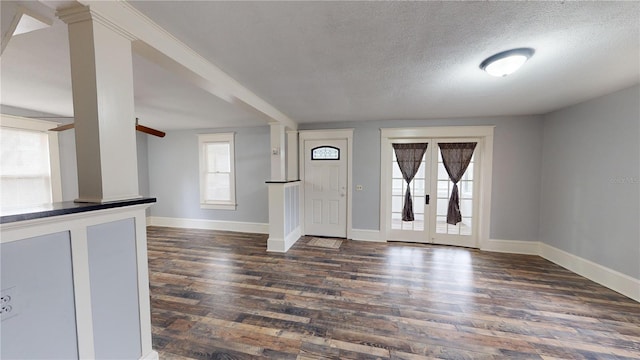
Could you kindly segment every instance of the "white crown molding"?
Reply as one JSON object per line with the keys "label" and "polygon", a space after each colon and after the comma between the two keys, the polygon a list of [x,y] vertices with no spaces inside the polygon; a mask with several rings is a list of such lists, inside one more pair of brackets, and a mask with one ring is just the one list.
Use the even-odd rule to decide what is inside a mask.
{"label": "white crown molding", "polygon": [[67,24],[77,23],[78,22],[87,21],[92,19],[91,11],[88,6],[78,5],[80,4],[75,4],[69,7],[60,9],[56,12],[56,16],[60,19]]}
{"label": "white crown molding", "polygon": [[56,12],[56,16],[68,25],[81,22],[93,20],[101,24],[124,37],[130,41],[136,40],[136,37],[131,33],[118,25],[107,17],[102,15],[100,12],[94,10],[93,7],[80,5],[75,5],[70,7],[61,9]]}

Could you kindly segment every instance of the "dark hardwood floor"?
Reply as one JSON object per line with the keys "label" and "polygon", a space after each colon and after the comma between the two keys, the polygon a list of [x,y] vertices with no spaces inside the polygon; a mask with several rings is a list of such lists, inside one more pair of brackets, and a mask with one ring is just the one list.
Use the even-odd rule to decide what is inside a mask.
{"label": "dark hardwood floor", "polygon": [[306,245],[310,238],[303,238],[286,254],[266,253],[266,235],[149,227],[148,236],[153,342],[162,359],[234,359],[257,358],[288,359],[415,359],[434,358],[457,359],[640,359],[640,304],[536,256],[501,254],[462,248],[398,243],[380,244],[345,240],[338,250]]}

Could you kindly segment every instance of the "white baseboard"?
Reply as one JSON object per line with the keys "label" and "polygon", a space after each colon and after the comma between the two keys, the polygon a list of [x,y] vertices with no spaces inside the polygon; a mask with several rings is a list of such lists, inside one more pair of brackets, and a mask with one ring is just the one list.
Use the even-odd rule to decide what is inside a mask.
{"label": "white baseboard", "polygon": [[283,239],[276,238],[270,237],[267,241],[267,252],[277,252],[284,253],[290,249],[297,241],[301,236],[301,228],[299,227],[294,230],[288,235]]}
{"label": "white baseboard", "polygon": [[486,251],[533,255],[538,255],[575,273],[620,293],[636,301],[640,302],[640,280],[575,255],[538,241],[523,241],[490,239],[481,245],[481,250]]}
{"label": "white baseboard", "polygon": [[202,229],[213,230],[230,231],[250,233],[269,234],[269,224],[265,223],[238,222],[201,219],[190,219],[180,218],[158,217],[152,216],[147,218],[148,225],[157,226],[161,226],[183,228]]}
{"label": "white baseboard", "polygon": [[536,241],[528,241],[506,240],[489,239],[489,240],[480,245],[480,249],[484,251],[521,254],[532,255],[540,255],[540,242]]}
{"label": "white baseboard", "polygon": [[141,357],[140,360],[159,360],[159,354],[154,350],[152,350],[152,351]]}
{"label": "white baseboard", "polygon": [[359,241],[380,242],[386,242],[386,240],[381,236],[381,232],[378,230],[353,229],[352,229],[350,233],[350,239]]}
{"label": "white baseboard", "polygon": [[565,268],[624,295],[636,301],[640,302],[640,280],[580,257],[541,242],[540,247],[540,256]]}

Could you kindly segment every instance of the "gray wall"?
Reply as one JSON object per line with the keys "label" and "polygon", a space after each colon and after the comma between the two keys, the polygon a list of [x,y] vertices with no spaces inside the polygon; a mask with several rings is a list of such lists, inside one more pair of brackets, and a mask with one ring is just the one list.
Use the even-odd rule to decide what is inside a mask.
{"label": "gray wall", "polygon": [[636,278],[640,278],[640,194],[639,190],[640,184],[640,88],[636,86],[549,114],[544,119],[540,238],[545,243]]}
{"label": "gray wall", "polygon": [[9,317],[3,317],[0,327],[2,335],[0,339],[0,359],[71,359],[78,358],[72,270],[70,234],[66,231],[13,242],[0,244],[1,283],[3,296],[8,288],[11,292],[13,309]]}
{"label": "gray wall", "polygon": [[490,237],[494,239],[538,241],[542,127],[542,118],[535,116],[523,117],[426,120],[418,120],[328,123],[318,124],[301,124],[300,129],[354,128],[353,185],[363,185],[364,191],[353,191],[353,229],[379,230],[380,182],[380,128],[467,125],[495,125],[493,171],[493,190]]}
{"label": "gray wall", "polygon": [[[157,198],[157,203],[151,207],[151,216],[263,223],[268,223],[268,195],[266,182],[270,177],[270,130],[268,126],[231,129],[168,131],[165,138],[148,137],[148,167],[150,183],[150,194]],[[197,134],[216,133],[235,132],[236,195],[237,207],[236,211],[224,210],[210,210],[200,209],[199,200],[199,167]]]}
{"label": "gray wall", "polygon": [[140,319],[138,295],[138,288],[136,248],[136,232],[134,218],[122,220],[87,227],[87,239],[94,337],[95,355],[97,359],[137,359],[141,356]]}

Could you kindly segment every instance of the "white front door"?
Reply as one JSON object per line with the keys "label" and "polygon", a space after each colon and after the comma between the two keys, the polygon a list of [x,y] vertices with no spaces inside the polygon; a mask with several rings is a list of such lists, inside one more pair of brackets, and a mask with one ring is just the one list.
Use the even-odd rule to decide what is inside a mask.
{"label": "white front door", "polygon": [[338,237],[346,238],[347,218],[347,140],[304,140],[304,200],[305,233],[309,235]]}

